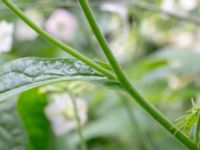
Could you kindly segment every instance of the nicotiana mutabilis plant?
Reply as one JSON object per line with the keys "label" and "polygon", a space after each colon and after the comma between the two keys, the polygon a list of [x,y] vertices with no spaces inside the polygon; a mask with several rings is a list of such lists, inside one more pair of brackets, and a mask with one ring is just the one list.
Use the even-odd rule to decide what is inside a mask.
{"label": "nicotiana mutabilis plant", "polygon": [[[12,11],[28,25],[45,39],[54,44],[76,58],[78,60],[59,59],[55,61],[55,58],[47,60],[40,58],[27,58],[19,60],[9,63],[1,68],[0,75],[1,80],[0,85],[0,99],[3,100],[12,95],[16,94],[34,87],[40,86],[47,83],[63,80],[77,80],[90,78],[93,80],[99,80],[107,78],[107,80],[111,80],[119,83],[122,89],[128,93],[136,102],[162,126],[173,136],[177,139],[189,149],[194,150],[198,150],[198,143],[199,142],[195,142],[182,132],[162,114],[139,93],[130,82],[116,59],[113,54],[101,32],[98,26],[87,1],[88,0],[79,0],[79,3],[93,31],[95,36],[101,47],[108,61],[111,66],[114,73],[109,70],[100,64],[93,61],[87,57],[83,55],[74,49],[60,41],[56,39],[52,36],[44,31],[33,22],[29,18],[25,16],[23,12],[16,7],[11,1],[7,0],[2,0],[3,3],[9,7],[11,11]],[[199,129],[200,123],[197,123],[196,134],[196,141],[199,139]],[[39,61],[34,61],[34,59],[42,59]],[[10,81],[15,81],[14,84]]]}

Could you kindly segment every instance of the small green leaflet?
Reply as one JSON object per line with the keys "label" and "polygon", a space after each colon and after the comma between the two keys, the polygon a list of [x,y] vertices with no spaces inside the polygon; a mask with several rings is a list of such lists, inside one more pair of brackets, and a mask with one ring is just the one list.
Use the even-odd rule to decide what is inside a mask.
{"label": "small green leaflet", "polygon": [[186,114],[182,116],[179,119],[178,117],[177,127],[187,135],[189,136],[190,134],[191,129],[194,127],[197,121],[199,112],[200,112],[200,105],[194,104],[193,102],[193,108],[192,108],[186,112]]}

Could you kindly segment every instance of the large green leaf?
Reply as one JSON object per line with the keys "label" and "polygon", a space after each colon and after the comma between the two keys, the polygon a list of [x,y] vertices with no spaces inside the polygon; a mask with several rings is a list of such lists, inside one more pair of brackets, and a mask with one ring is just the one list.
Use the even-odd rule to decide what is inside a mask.
{"label": "large green leaf", "polygon": [[44,107],[46,106],[47,102],[47,94],[42,94],[37,90],[39,89],[34,89],[27,91],[20,95],[19,98],[17,105],[17,108],[19,113],[22,120],[28,136],[29,142],[29,146],[28,150],[49,150],[50,142],[50,129],[49,124],[44,114]]}
{"label": "large green leaf", "polygon": [[25,134],[23,126],[18,116],[15,105],[16,103],[16,99],[11,99],[8,101],[6,101],[2,103],[0,103],[0,112],[1,116],[0,121],[0,149],[3,150],[27,150],[28,146],[28,141],[26,133]]}
{"label": "large green leaf", "polygon": [[97,81],[101,80],[102,81],[106,81],[106,78],[101,74],[92,68],[79,61],[75,59],[59,58],[51,58],[53,59],[43,58],[32,57],[30,58],[24,58],[13,61],[8,63],[4,65],[0,68],[0,101],[1,101],[11,96],[27,90],[36,87],[49,83],[58,81],[67,80],[86,80]]}

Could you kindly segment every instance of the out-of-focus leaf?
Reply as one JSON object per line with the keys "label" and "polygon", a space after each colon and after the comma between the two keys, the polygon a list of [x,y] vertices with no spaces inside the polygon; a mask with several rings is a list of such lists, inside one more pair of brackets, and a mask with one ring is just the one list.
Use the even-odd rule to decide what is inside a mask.
{"label": "out-of-focus leaf", "polygon": [[58,48],[55,46],[44,41],[44,39],[40,37],[39,37],[32,41],[15,42],[14,43],[12,48],[12,52],[16,54],[19,57],[29,56],[30,57],[42,57],[49,58],[54,57],[57,52]]}
{"label": "out-of-focus leaf", "polygon": [[135,66],[134,71],[135,69],[134,73],[135,71],[134,75],[136,79],[140,79],[143,75],[149,72],[160,68],[167,64],[167,61],[162,59],[154,60],[156,59],[145,59],[145,60],[141,62],[137,62],[137,64]]}
{"label": "out-of-focus leaf", "polygon": [[100,80],[103,84],[104,82],[102,81],[108,81],[104,76],[92,68],[79,61],[75,59],[59,58],[54,58],[50,59],[46,58],[37,58],[33,57],[31,58],[24,58],[13,61],[8,63],[4,65],[0,68],[0,101],[5,99],[11,96],[27,90],[36,87],[49,83],[66,80],[83,80],[98,81]]}
{"label": "out-of-focus leaf", "polygon": [[160,61],[162,60],[167,62],[169,62],[157,69],[151,70],[143,75],[142,80],[144,83],[151,82],[152,82],[159,79],[167,77],[172,74],[179,75],[183,74],[192,75],[199,73],[200,73],[200,68],[198,64],[200,64],[200,54],[196,52],[189,50],[180,49],[172,48],[165,48],[158,51],[158,52],[152,55],[145,60],[142,60],[147,63],[153,61],[159,60]]}
{"label": "out-of-focus leaf", "polygon": [[44,115],[44,107],[46,106],[47,102],[47,96],[46,94],[44,95],[39,94],[37,89],[34,89],[23,93],[19,98],[17,105],[17,108],[22,120],[24,125],[26,129],[29,140],[29,150],[48,150],[48,144],[50,147],[50,134],[49,130],[50,130],[48,121],[47,120]]}
{"label": "out-of-focus leaf", "polygon": [[2,103],[0,103],[0,112],[1,116],[0,121],[0,149],[3,150],[27,150],[28,146],[28,141],[27,136],[24,130],[20,120],[17,113],[15,105],[16,103],[16,99],[11,99],[8,101],[6,101]]}
{"label": "out-of-focus leaf", "polygon": [[[108,114],[104,117],[102,117],[86,125],[83,129],[83,134],[85,139],[88,140],[95,138],[102,137],[121,137],[126,136],[133,132],[132,128],[126,114],[125,114],[123,109],[119,109],[115,110],[106,112],[111,114]],[[73,145],[79,144],[79,142],[80,142],[77,134],[71,134],[69,137],[68,142]]]}
{"label": "out-of-focus leaf", "polygon": [[[198,81],[199,79],[200,68],[198,64],[200,64],[200,54],[191,50],[185,49],[180,49],[172,47],[167,47],[160,50],[146,57],[141,60],[137,60],[129,69],[129,75],[133,77],[138,86],[136,86],[144,95],[148,99],[152,101],[163,100],[177,100],[190,98],[194,96],[199,94],[200,90]],[[173,85],[178,85],[174,89]],[[193,86],[192,83],[196,83]]]}
{"label": "out-of-focus leaf", "polygon": [[171,92],[171,95],[169,92],[168,96],[169,94],[169,98],[170,100],[181,99],[191,99],[191,97],[195,96],[193,95],[198,95],[200,92],[200,85],[198,84],[196,84],[192,83],[194,84],[189,84],[189,85],[183,88],[178,89]]}

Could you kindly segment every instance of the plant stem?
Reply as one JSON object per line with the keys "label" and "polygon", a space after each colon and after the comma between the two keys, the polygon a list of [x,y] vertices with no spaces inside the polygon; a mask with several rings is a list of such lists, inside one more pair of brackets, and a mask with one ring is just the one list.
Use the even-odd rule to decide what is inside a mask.
{"label": "plant stem", "polygon": [[195,141],[199,149],[199,144],[200,140],[199,142],[200,138],[200,113],[198,113],[198,118],[195,130]]}
{"label": "plant stem", "polygon": [[81,150],[88,150],[86,143],[83,136],[82,130],[81,123],[78,111],[76,100],[74,95],[72,94],[70,94],[71,100],[72,102],[75,115],[75,117],[77,125],[77,130],[81,143]]}
{"label": "plant stem", "polygon": [[[132,86],[122,71],[119,65],[116,61],[111,52],[107,51],[109,48],[102,35],[96,24],[93,30],[97,27],[97,33],[99,32],[100,33],[99,40],[102,41],[102,37],[104,41],[102,43],[104,48],[108,48],[105,53],[113,57],[108,57],[111,64],[115,70],[115,72],[118,76],[119,79],[123,84],[125,88],[136,101],[155,119],[172,134],[190,149],[193,150],[197,150],[196,145],[194,145],[194,143],[178,130],[174,127],[174,125],[161,115],[159,111],[146,101]],[[57,40],[47,33],[40,28],[27,18],[13,3],[8,0],[2,0],[15,14],[25,22],[34,30],[41,35],[41,36],[57,46],[70,54],[88,65],[92,67],[106,76],[110,79],[114,80],[116,79],[115,75],[114,75],[102,67],[92,61],[83,55],[67,45],[62,42],[58,40]],[[79,1],[84,3],[86,1]],[[87,10],[90,12],[90,9]]]}
{"label": "plant stem", "polygon": [[145,110],[156,120],[170,133],[174,136],[182,143],[187,147],[192,150],[197,150],[197,148],[193,141],[191,140],[184,134],[180,131],[166,118],[151,104],[142,96],[139,93],[131,84],[130,82],[122,70],[121,67],[115,58],[110,49],[98,26],[94,17],[87,1],[88,0],[79,0],[80,5],[97,39],[104,53],[113,69],[117,76],[119,80],[122,85],[126,90],[136,101],[141,107]]}
{"label": "plant stem", "polygon": [[62,49],[71,55],[80,60],[86,64],[92,67],[110,79],[114,80],[116,79],[115,75],[110,72],[102,67],[85,56],[81,54],[81,53],[74,49],[62,42],[56,39],[52,36],[44,31],[43,29],[39,27],[24,15],[22,11],[15,6],[11,1],[7,0],[2,0],[7,7],[8,7],[20,18],[28,25],[45,39],[52,43],[58,47]]}
{"label": "plant stem", "polygon": [[132,126],[132,128],[133,126],[136,133],[136,136],[139,138],[137,139],[139,144],[140,144],[140,149],[145,150],[151,150],[153,149],[149,142],[149,140],[147,140],[146,135],[145,135],[140,127],[140,126],[137,120],[134,115],[134,113],[130,104],[129,103],[128,99],[121,93],[119,92],[120,99],[123,106],[124,107],[129,119]]}

